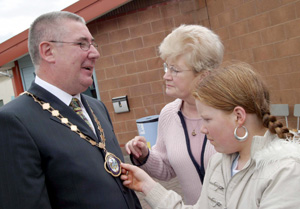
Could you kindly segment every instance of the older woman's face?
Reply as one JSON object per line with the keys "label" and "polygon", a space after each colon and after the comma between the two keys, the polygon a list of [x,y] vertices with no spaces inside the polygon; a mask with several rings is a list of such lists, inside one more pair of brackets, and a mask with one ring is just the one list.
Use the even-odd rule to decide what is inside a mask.
{"label": "older woman's face", "polygon": [[163,78],[165,81],[166,87],[166,91],[167,95],[184,100],[190,97],[191,97],[191,92],[190,90],[192,82],[196,75],[192,69],[189,69],[185,63],[185,59],[184,56],[180,56],[177,60],[172,60],[166,59],[167,71],[164,75]]}

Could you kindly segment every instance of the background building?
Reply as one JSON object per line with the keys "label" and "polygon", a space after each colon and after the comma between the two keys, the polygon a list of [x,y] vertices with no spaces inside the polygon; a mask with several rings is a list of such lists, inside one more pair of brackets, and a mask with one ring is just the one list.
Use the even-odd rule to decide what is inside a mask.
{"label": "background building", "polygon": [[[165,95],[164,86],[162,78],[164,73],[162,67],[163,61],[159,58],[158,47],[163,38],[176,27],[182,24],[199,24],[210,28],[220,36],[225,46],[225,60],[238,59],[252,64],[262,76],[271,90],[271,102],[289,104],[289,127],[296,128],[296,119],[293,115],[294,104],[300,104],[300,0],[294,0],[144,0],[122,1],[101,0],[103,1],[91,0],[87,1],[80,1],[65,9],[79,14],[87,20],[89,29],[99,45],[100,57],[96,64],[94,78],[95,84],[91,89],[92,94],[103,101],[109,110],[117,136],[121,146],[137,134],[136,119],[147,116],[159,114],[162,107],[174,99]],[[0,45],[0,66],[9,63],[14,63],[13,71],[14,79],[13,83],[15,96],[27,88],[34,77],[32,64],[27,54],[26,47],[26,30],[20,37],[14,37]],[[112,98],[127,95],[130,111],[126,113],[114,113]],[[19,38],[19,42],[13,38]]]}

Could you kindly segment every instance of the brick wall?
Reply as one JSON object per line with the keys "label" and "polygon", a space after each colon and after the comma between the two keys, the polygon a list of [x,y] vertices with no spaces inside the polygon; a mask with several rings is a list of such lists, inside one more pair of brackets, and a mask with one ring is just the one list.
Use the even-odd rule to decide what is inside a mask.
{"label": "brick wall", "polygon": [[[88,26],[99,45],[101,57],[96,64],[96,72],[101,100],[105,103],[109,111],[121,147],[129,140],[138,134],[136,124],[136,119],[150,115],[159,114],[162,107],[174,99],[165,95],[163,80],[162,60],[158,57],[158,46],[165,36],[170,33],[172,29],[182,24],[201,24],[214,30],[221,38],[225,47],[225,60],[238,59],[252,64],[263,77],[271,90],[273,103],[288,103],[290,107],[289,127],[296,127],[296,120],[293,116],[293,105],[300,102],[300,0],[290,0],[172,0],[161,3],[156,3],[151,6],[106,18],[98,19],[88,24]],[[127,95],[129,100],[130,112],[117,114],[113,111],[112,98]]]}
{"label": "brick wall", "polygon": [[225,47],[225,60],[235,59],[244,61],[252,64],[262,76],[271,90],[271,103],[282,103],[289,104],[289,109],[290,115],[288,119],[290,128],[296,128],[296,119],[293,115],[294,104],[300,104],[300,0],[207,0],[208,11],[211,28],[221,37]]}
{"label": "brick wall", "polygon": [[[159,114],[164,105],[174,99],[165,95],[164,85],[162,78],[164,74],[162,67],[163,63],[158,54],[158,46],[166,35],[170,33],[172,29],[182,24],[200,24],[208,26],[208,20],[205,6],[201,5],[198,0],[173,0],[137,10],[106,19],[98,19],[88,24],[88,26],[99,45],[100,57],[96,64],[96,72],[101,100],[105,103],[111,116],[117,137],[121,146],[138,134],[135,120],[146,116]],[[112,98],[117,96],[127,95],[130,108],[130,112],[117,114],[113,111]]]}

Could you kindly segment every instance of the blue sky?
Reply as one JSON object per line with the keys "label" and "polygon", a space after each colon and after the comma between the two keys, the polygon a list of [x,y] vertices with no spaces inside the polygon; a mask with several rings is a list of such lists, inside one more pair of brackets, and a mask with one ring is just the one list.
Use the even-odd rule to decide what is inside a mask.
{"label": "blue sky", "polygon": [[0,43],[1,43],[22,32],[27,29],[35,18],[42,14],[47,12],[61,10],[78,1],[79,0],[0,0]]}

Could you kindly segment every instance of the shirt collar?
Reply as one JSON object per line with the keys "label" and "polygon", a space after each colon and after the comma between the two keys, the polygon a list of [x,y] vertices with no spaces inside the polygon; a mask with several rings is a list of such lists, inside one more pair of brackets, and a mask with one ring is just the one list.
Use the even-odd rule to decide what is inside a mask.
{"label": "shirt collar", "polygon": [[64,103],[65,103],[68,107],[73,97],[79,99],[80,103],[81,101],[81,99],[80,94],[75,94],[77,95],[73,96],[69,94],[55,86],[43,80],[37,76],[35,78],[35,83],[43,88],[49,92],[54,95]]}

